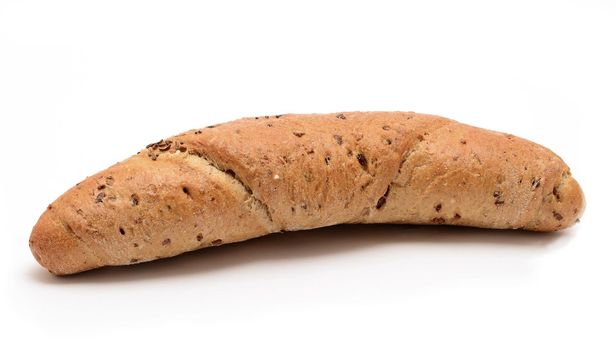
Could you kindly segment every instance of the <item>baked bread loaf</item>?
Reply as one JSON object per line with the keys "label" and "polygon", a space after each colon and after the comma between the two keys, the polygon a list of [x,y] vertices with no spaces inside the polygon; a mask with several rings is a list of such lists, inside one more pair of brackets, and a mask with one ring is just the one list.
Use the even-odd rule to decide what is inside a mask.
{"label": "baked bread loaf", "polygon": [[33,229],[29,243],[35,259],[53,274],[64,275],[109,265],[128,265],[176,255],[197,249],[245,240],[275,232],[308,229],[344,223],[400,223],[434,225],[459,225],[486,228],[554,231],[571,226],[582,214],[585,205],[582,191],[564,162],[554,153],[539,145],[512,135],[480,129],[440,117],[409,112],[346,112],[320,115],[283,115],[249,118],[189,131],[149,145],[139,153],[79,183],[48,206]]}

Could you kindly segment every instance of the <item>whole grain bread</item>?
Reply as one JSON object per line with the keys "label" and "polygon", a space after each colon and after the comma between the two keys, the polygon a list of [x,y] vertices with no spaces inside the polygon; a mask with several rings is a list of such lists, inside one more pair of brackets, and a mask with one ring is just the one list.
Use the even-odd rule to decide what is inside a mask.
{"label": "whole grain bread", "polygon": [[103,266],[133,264],[176,255],[201,248],[245,240],[275,232],[308,229],[344,223],[399,223],[437,225],[459,225],[487,228],[553,231],[572,226],[585,210],[583,193],[564,162],[547,148],[512,135],[480,129],[437,116],[405,112],[346,112],[315,115],[283,115],[248,118],[187,132],[149,145],[136,155],[84,180],[55,200],[41,216],[30,237],[30,247],[36,260],[53,274],[70,274]]}

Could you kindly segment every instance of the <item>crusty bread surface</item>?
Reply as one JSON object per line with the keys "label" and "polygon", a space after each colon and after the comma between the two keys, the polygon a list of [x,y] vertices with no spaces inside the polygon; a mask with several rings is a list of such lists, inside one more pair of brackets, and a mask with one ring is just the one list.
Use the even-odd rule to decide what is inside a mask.
{"label": "crusty bread surface", "polygon": [[133,264],[176,255],[197,249],[245,240],[275,232],[308,229],[344,223],[399,223],[437,225],[459,225],[486,228],[555,231],[574,225],[584,211],[584,197],[580,187],[563,161],[547,148],[515,136],[474,127],[436,116],[409,112],[345,112],[329,114],[297,115],[292,114],[247,118],[187,132],[149,145],[137,154],[79,183],[50,204],[34,227],[29,242],[35,259],[53,274],[64,275],[104,266]]}

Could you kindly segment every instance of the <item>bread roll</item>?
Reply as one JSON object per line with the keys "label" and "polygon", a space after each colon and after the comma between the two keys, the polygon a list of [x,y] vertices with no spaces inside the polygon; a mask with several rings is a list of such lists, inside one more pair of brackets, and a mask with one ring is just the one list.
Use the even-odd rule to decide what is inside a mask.
{"label": "bread roll", "polygon": [[535,231],[553,231],[569,227],[577,221],[584,209],[583,193],[564,162],[547,148],[512,135],[480,129],[437,116],[405,112],[346,112],[332,114],[298,115],[294,114],[249,118],[189,131],[149,145],[136,155],[82,181],[50,204],[34,227],[29,242],[35,259],[53,274],[64,275],[105,266],[134,264],[171,256],[206,247],[241,241],[275,232],[301,230],[345,223],[397,223],[431,225],[456,225],[498,229],[521,229]]}

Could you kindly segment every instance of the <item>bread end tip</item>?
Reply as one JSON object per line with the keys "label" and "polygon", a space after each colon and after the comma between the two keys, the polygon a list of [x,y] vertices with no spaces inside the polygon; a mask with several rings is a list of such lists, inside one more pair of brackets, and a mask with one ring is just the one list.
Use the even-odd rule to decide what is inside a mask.
{"label": "bread end tip", "polygon": [[85,248],[83,242],[79,241],[60,221],[50,208],[39,219],[33,228],[29,240],[29,246],[32,253],[37,262],[51,273],[58,276],[71,274],[97,267],[95,262]]}

